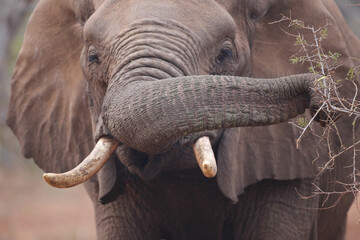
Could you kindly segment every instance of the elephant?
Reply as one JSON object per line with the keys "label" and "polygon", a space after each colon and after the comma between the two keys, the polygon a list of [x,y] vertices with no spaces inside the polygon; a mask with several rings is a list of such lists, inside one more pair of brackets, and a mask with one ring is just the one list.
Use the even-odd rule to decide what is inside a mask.
{"label": "elephant", "polygon": [[[102,138],[115,142],[105,161],[84,184],[94,206],[98,239],[322,239],[344,239],[347,212],[354,198],[352,194],[345,194],[339,202],[336,195],[317,195],[310,197],[314,191],[314,182],[326,192],[342,189],[333,181],[349,182],[349,168],[345,168],[352,159],[352,153],[346,152],[336,159],[334,168],[318,176],[318,167],[328,160],[329,150],[322,145],[316,150],[317,138],[307,133],[298,150],[294,141],[300,131],[286,121],[301,114],[314,115],[319,107],[319,98],[313,87],[317,75],[307,73],[309,64],[291,65],[288,58],[295,53],[294,39],[289,33],[303,32],[305,37],[313,37],[302,29],[290,29],[285,21],[274,24],[283,15],[302,20],[310,26],[330,25],[322,48],[339,53],[339,66],[333,75],[340,80],[356,63],[352,57],[360,57],[360,42],[347,26],[335,3],[331,0],[181,0],[120,0],[40,0],[29,21],[13,75],[7,123],[18,138],[24,157],[31,158],[45,172],[63,173],[78,166]],[[217,164],[217,175],[213,178],[205,178],[197,164],[192,147],[196,141],[205,136],[210,140]],[[329,137],[332,148],[338,149],[351,143],[353,130],[358,134],[359,128],[350,116],[341,116],[337,124],[343,143],[335,136]],[[354,86],[345,81],[340,91],[346,95],[354,92]],[[316,120],[323,122],[328,120],[321,111]],[[314,131],[322,131],[320,124],[313,124]]]}

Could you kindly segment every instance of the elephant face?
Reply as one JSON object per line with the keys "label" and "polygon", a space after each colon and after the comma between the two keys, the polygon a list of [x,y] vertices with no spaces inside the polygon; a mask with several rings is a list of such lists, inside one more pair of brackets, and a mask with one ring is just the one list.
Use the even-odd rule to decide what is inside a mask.
{"label": "elephant face", "polygon": [[[248,75],[250,71],[250,35],[255,13],[248,13],[248,8],[257,8],[253,11],[267,11],[264,7],[252,6],[245,9],[241,6],[242,15],[249,15],[243,25],[238,27],[225,7],[214,1],[205,1],[201,2],[187,1],[156,1],[130,1],[126,2],[106,1],[97,9],[92,9],[93,13],[85,13],[90,16],[84,24],[83,37],[85,42],[81,56],[81,64],[83,72],[89,84],[90,96],[94,105],[95,117],[100,115],[104,96],[109,85],[116,84],[125,84],[135,81],[147,81],[192,75]],[[82,4],[90,4],[88,1]]]}
{"label": "elephant face", "polygon": [[[96,140],[102,136],[111,135],[132,149],[152,155],[161,155],[162,162],[168,162],[170,157],[162,157],[172,149],[171,158],[178,159],[192,151],[190,146],[178,137],[188,137],[191,133],[222,128],[221,117],[217,116],[218,120],[208,128],[179,131],[184,123],[178,123],[169,116],[170,112],[182,108],[188,116],[187,122],[195,122],[204,114],[194,112],[190,108],[197,109],[201,106],[190,107],[191,99],[181,99],[159,109],[150,109],[153,104],[146,101],[155,101],[157,97],[167,96],[167,100],[158,100],[161,105],[173,97],[168,91],[142,93],[138,97],[132,98],[134,91],[146,91],[147,87],[139,83],[167,79],[185,76],[202,75],[221,75],[244,76],[250,74],[250,41],[255,22],[260,20],[270,6],[271,0],[255,4],[249,0],[241,3],[233,2],[227,10],[221,3],[213,1],[196,2],[192,1],[155,1],[120,2],[106,1],[85,21],[83,33],[85,43],[81,57],[81,66],[89,87],[93,126],[98,130],[95,135]],[[152,162],[147,155],[135,161],[136,156],[124,154],[124,147],[120,147],[117,151],[119,158],[130,170],[146,179],[152,178],[160,169],[159,165],[151,168]],[[136,109],[153,113],[149,118],[133,118],[129,111],[123,112],[122,109]],[[185,84],[189,80],[181,78],[175,81],[178,92],[175,96],[189,95],[186,87],[179,84]],[[158,131],[152,131],[153,126],[157,126],[158,116],[176,126],[159,126],[164,133],[161,137]],[[229,11],[234,8],[238,10],[237,14],[242,16],[241,24],[237,24]],[[225,104],[224,100],[220,100],[217,92],[207,92],[202,95],[213,96],[212,101]],[[221,131],[202,134],[211,135],[214,144],[218,142]],[[196,162],[191,160],[191,164],[181,164],[180,168],[193,168]],[[127,125],[124,118],[138,123]],[[137,168],[147,165],[145,173]],[[154,99],[144,99],[144,96],[154,95]],[[207,99],[209,109],[213,108],[212,103]],[[301,112],[305,109],[301,107],[293,112]],[[150,130],[144,135],[143,128]],[[195,140],[199,135],[189,138]],[[182,118],[174,113],[173,117]],[[159,144],[147,144],[155,141]],[[219,86],[223,83],[215,83]],[[275,118],[281,120],[281,116]]]}
{"label": "elephant face", "polygon": [[[330,19],[335,26],[342,26],[329,30],[330,41],[326,47],[342,54],[340,61],[344,63],[339,72],[345,72],[353,65],[346,57],[348,53],[357,51],[352,45],[358,41],[350,32],[332,1],[237,0],[217,1],[187,1],[93,0],[72,1],[44,0],[39,3],[28,25],[23,47],[18,58],[12,84],[12,92],[7,122],[19,139],[25,157],[33,157],[42,170],[60,172],[70,169],[80,162],[92,148],[96,140],[103,136],[111,136],[121,143],[116,153],[97,176],[101,197],[111,192],[116,183],[119,169],[117,158],[131,171],[147,179],[154,177],[162,170],[172,169],[163,162],[173,161],[175,168],[194,167],[191,145],[199,136],[206,135],[212,137],[219,164],[219,185],[227,197],[235,200],[247,185],[265,178],[286,179],[302,178],[313,175],[311,163],[289,172],[279,159],[292,159],[287,166],[313,154],[311,150],[298,153],[293,143],[287,143],[286,147],[278,142],[294,138],[296,130],[284,125],[264,128],[251,135],[251,129],[239,134],[237,127],[266,126],[283,122],[301,113],[313,105],[314,93],[311,88],[314,77],[310,75],[301,75],[272,79],[247,78],[242,76],[262,78],[279,77],[306,72],[307,66],[289,65],[288,58],[295,52],[293,39],[283,32],[287,23],[268,25],[289,12],[295,18],[307,20],[309,25],[320,25]],[[248,170],[245,177],[233,172],[246,161],[265,166],[259,170]],[[260,136],[267,144],[258,149],[252,145],[257,141],[254,136]],[[239,154],[241,140],[251,145]],[[311,4],[311,11],[303,11],[304,7]]]}
{"label": "elephant face", "polygon": [[[84,25],[84,45],[81,57],[81,67],[88,84],[89,98],[91,106],[92,121],[95,131],[95,139],[110,133],[103,124],[103,98],[111,96],[106,92],[110,85],[116,86],[138,81],[148,81],[192,75],[249,75],[250,55],[248,36],[245,30],[238,32],[234,20],[224,7],[213,1],[199,3],[183,1],[166,2],[162,1],[114,2],[106,1],[97,9],[81,7],[93,11],[83,13]],[[154,167],[147,166],[146,171],[140,171],[139,167],[149,160],[144,154],[139,160],[134,154],[127,154],[123,152],[135,152],[120,146],[117,154],[130,171],[148,179],[153,177],[161,169],[157,163]],[[173,166],[167,168],[191,168],[196,167],[190,144],[180,144],[167,156],[161,155],[162,162],[169,162],[169,159],[174,159],[187,155],[190,160],[181,164],[166,164]],[[221,134],[221,131],[210,133],[215,143]],[[187,11],[179,11],[179,9],[187,9]],[[85,5],[90,3],[84,1]]]}

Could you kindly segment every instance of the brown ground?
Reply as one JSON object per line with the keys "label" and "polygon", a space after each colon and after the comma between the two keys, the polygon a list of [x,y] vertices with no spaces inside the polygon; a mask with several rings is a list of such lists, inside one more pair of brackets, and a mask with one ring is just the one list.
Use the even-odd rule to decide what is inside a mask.
{"label": "brown ground", "polygon": [[42,179],[42,173],[36,169],[35,173],[16,175],[5,172],[0,168],[0,240],[92,240],[96,239],[94,216],[91,202],[82,186],[71,189],[63,190],[51,188]]}
{"label": "brown ground", "polygon": [[[96,240],[95,226],[92,205],[83,187],[77,187],[65,190],[50,188],[42,179],[42,172],[30,163],[22,163],[20,167],[5,169],[0,167],[0,240],[87,240]],[[360,218],[354,206],[349,214],[347,240],[360,240],[360,224],[356,223]]]}

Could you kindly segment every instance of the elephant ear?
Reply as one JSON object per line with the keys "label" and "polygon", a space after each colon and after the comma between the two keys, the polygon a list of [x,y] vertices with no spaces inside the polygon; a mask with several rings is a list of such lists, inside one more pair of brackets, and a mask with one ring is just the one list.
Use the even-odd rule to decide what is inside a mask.
{"label": "elephant ear", "polygon": [[39,2],[30,19],[25,33],[24,42],[16,63],[11,86],[11,93],[7,123],[19,140],[23,155],[27,158],[33,158],[37,165],[45,171],[60,172],[68,170],[81,160],[91,149],[93,144],[92,133],[92,127],[85,94],[86,83],[82,74],[79,61],[82,48],[82,27],[77,18],[74,8],[74,4],[70,1],[47,0]]}
{"label": "elephant ear", "polygon": [[[80,57],[83,46],[82,33],[83,24],[93,9],[90,1],[86,0],[77,1],[65,0],[44,0],[39,2],[29,21],[25,35],[23,45],[17,60],[11,86],[11,95],[8,114],[7,123],[19,140],[23,155],[27,158],[33,158],[37,165],[46,172],[64,172],[74,167],[90,152],[94,145],[92,122],[86,95],[86,82],[80,67]],[[106,175],[104,186],[99,188],[104,196],[110,192],[115,181],[107,176],[116,176],[115,168],[106,167],[111,174],[99,174],[101,178]],[[109,165],[115,165],[111,160]]]}
{"label": "elephant ear", "polygon": [[[264,179],[288,180],[302,178],[313,178],[317,172],[317,166],[324,164],[328,155],[326,147],[316,149],[317,140],[313,135],[307,134],[300,144],[300,149],[296,148],[295,140],[301,132],[296,128],[288,123],[283,123],[267,127],[245,128],[235,128],[225,130],[224,135],[220,144],[217,158],[219,167],[217,178],[218,184],[223,193],[234,201],[238,200],[237,196],[243,193],[246,187]],[[295,39],[284,31],[297,35],[298,30],[304,34],[305,39],[313,39],[313,35],[300,29],[295,30],[288,27],[289,21],[275,24],[268,24],[281,19],[283,14],[302,21],[307,25],[318,27],[324,26],[327,21],[331,24],[328,28],[328,37],[324,42],[323,46],[326,51],[339,52],[341,56],[338,61],[342,66],[337,70],[337,74],[343,78],[353,64],[349,56],[360,56],[360,51],[353,46],[360,46],[359,40],[353,34],[346,24],[335,3],[331,0],[310,0],[302,1],[289,0],[285,1],[273,1],[277,3],[270,7],[264,18],[256,24],[253,39],[251,51],[252,57],[252,77],[270,78],[308,72],[307,65],[292,65],[289,61],[290,57],[298,51],[294,45]],[[320,127],[315,123],[314,130],[321,131]],[[345,93],[349,88],[344,84],[342,89]],[[352,125],[342,126],[344,131]],[[314,162],[318,155],[322,157]],[[340,119],[338,127],[343,124]]]}

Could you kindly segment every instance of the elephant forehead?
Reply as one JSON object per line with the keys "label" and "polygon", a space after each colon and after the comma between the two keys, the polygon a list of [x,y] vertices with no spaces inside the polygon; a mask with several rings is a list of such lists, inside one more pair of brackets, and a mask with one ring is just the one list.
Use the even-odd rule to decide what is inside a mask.
{"label": "elephant forehead", "polygon": [[232,18],[225,9],[213,0],[203,0],[199,1],[187,0],[177,1],[179,0],[155,0],[151,1],[141,0],[121,0],[123,1],[108,0],[101,5],[89,19],[85,26],[84,33],[86,38],[93,38],[97,39],[108,38],[113,38],[121,32],[132,23],[142,19],[168,19],[176,21],[188,27],[202,39],[206,39],[210,37],[212,39],[226,36],[232,38],[235,34],[235,24]]}

